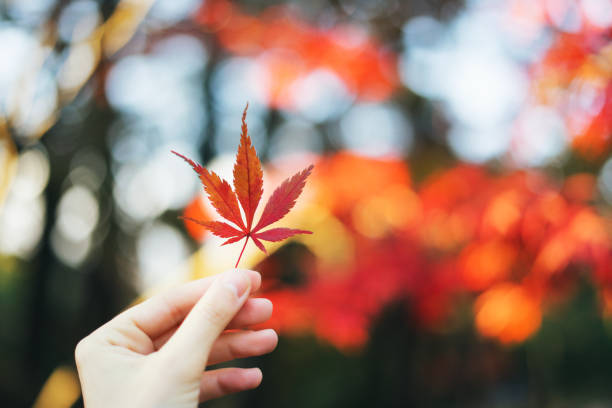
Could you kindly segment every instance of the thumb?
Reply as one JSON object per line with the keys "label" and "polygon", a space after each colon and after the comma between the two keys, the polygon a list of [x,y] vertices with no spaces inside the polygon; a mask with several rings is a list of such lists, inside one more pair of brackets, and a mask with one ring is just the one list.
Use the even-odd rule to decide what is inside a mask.
{"label": "thumb", "polygon": [[206,366],[208,356],[214,342],[244,304],[250,294],[251,280],[246,271],[235,269],[223,273],[215,280],[211,286],[195,305],[176,332],[160,351],[167,354],[170,358],[176,362],[184,361],[194,368],[199,375]]}

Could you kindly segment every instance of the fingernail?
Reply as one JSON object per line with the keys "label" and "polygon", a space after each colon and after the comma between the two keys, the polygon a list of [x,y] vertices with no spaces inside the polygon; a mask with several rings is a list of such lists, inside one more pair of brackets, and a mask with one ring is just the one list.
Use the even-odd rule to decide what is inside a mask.
{"label": "fingernail", "polygon": [[248,289],[250,282],[245,272],[240,270],[232,270],[225,273],[222,279],[222,283],[228,286],[235,293],[238,298],[242,297],[246,290]]}

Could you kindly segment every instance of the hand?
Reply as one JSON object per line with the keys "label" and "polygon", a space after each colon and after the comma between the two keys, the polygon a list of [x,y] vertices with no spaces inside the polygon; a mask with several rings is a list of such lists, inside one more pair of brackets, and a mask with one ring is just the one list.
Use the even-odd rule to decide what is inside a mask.
{"label": "hand", "polygon": [[107,407],[196,407],[198,402],[257,387],[263,378],[259,368],[227,368],[205,371],[207,365],[270,352],[277,346],[277,334],[272,330],[248,331],[239,329],[266,321],[272,313],[272,303],[266,299],[249,298],[250,293],[258,289],[261,283],[260,274],[252,271],[231,270],[220,275],[191,282],[166,293],[155,296],[123,312],[79,342],[75,355],[86,408]]}

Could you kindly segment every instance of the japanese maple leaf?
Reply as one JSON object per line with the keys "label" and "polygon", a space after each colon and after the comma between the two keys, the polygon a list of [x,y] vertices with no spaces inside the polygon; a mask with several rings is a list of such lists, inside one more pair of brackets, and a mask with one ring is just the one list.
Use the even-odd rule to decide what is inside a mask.
{"label": "japanese maple leaf", "polygon": [[311,234],[311,231],[286,228],[276,228],[264,229],[284,217],[294,206],[305,185],[306,181],[314,166],[312,165],[285,180],[273,193],[266,204],[258,222],[254,224],[254,215],[263,194],[263,174],[260,161],[249,137],[246,121],[247,105],[242,116],[241,136],[233,172],[233,190],[229,183],[221,178],[215,173],[210,171],[186,157],[172,150],[172,152],[186,161],[199,176],[208,197],[218,214],[233,225],[220,221],[205,221],[187,217],[182,218],[201,225],[209,229],[214,235],[227,239],[222,245],[230,244],[245,239],[244,245],[236,263],[237,267],[248,242],[249,237],[262,252],[267,253],[262,241],[277,242],[298,234]]}

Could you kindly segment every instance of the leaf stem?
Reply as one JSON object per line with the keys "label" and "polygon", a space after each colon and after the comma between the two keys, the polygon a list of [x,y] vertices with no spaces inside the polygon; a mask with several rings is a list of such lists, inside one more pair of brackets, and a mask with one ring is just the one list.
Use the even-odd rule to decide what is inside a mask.
{"label": "leaf stem", "polygon": [[244,245],[241,251],[235,266],[235,268],[237,268],[244,251],[248,242],[249,237],[247,234],[246,239]]}

